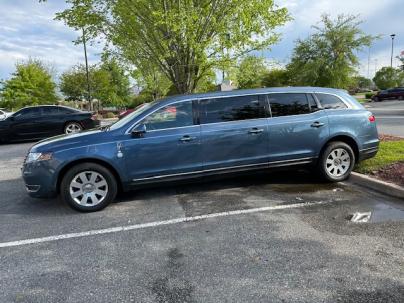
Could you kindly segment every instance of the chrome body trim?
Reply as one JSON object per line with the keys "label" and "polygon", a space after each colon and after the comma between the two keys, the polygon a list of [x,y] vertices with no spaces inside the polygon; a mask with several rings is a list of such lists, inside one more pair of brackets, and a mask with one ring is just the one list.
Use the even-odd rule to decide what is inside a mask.
{"label": "chrome body trim", "polygon": [[151,180],[159,180],[172,177],[186,176],[202,174],[213,172],[219,172],[223,173],[227,170],[230,172],[235,172],[239,170],[248,169],[262,169],[274,167],[279,167],[293,165],[310,164],[316,157],[310,157],[306,158],[296,159],[276,161],[264,163],[254,164],[241,165],[237,166],[223,167],[218,168],[201,170],[189,172],[173,174],[161,175],[137,179],[133,179],[132,182],[146,181]]}

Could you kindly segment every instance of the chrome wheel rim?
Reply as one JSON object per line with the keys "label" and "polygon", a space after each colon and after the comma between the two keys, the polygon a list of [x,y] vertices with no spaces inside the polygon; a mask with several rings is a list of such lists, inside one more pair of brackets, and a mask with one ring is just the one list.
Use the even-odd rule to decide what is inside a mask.
{"label": "chrome wheel rim", "polygon": [[106,197],[108,193],[108,185],[106,179],[100,173],[93,171],[84,171],[77,174],[72,180],[70,184],[70,195],[73,200],[78,204],[82,206],[95,206],[101,203]]}
{"label": "chrome wheel rim", "polygon": [[67,134],[71,134],[80,132],[82,130],[81,126],[76,123],[71,123],[66,126],[65,133]]}
{"label": "chrome wheel rim", "polygon": [[344,175],[349,169],[351,164],[351,158],[349,154],[346,150],[342,148],[338,148],[331,151],[327,158],[326,163],[326,169],[329,175],[333,176],[334,177],[340,177]]}

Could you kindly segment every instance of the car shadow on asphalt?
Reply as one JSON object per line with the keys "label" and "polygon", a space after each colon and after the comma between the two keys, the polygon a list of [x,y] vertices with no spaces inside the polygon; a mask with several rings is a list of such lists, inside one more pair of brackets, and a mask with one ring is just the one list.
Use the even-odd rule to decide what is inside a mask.
{"label": "car shadow on asphalt", "polygon": [[150,185],[144,188],[118,194],[117,202],[127,202],[135,200],[141,197],[148,197],[165,195],[170,196],[174,196],[178,194],[193,194],[197,195],[218,190],[226,190],[240,188],[246,188],[269,185],[271,190],[281,193],[307,193],[314,192],[320,189],[331,189],[337,186],[333,183],[327,182],[318,177],[315,173],[305,170],[298,170],[296,171],[284,171],[262,172],[251,174],[224,177],[222,176],[212,176],[199,179],[198,180],[174,182]]}

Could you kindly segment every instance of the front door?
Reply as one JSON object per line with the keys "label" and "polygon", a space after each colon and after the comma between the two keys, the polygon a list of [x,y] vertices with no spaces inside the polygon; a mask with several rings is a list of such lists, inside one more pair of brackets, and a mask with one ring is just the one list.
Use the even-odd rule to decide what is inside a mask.
{"label": "front door", "polygon": [[162,107],[147,117],[134,128],[139,130],[139,134],[124,142],[123,150],[126,161],[127,173],[133,182],[169,179],[191,174],[202,170],[202,162],[200,146],[201,141],[200,126],[196,125],[193,112],[193,101],[185,101]]}
{"label": "front door", "polygon": [[43,126],[41,122],[41,118],[42,116],[40,107],[30,107],[21,110],[14,116],[14,120],[12,124],[11,123],[12,134],[14,137],[13,139],[27,140],[32,139],[42,138],[44,133]]}
{"label": "front door", "polygon": [[248,96],[240,96],[200,100],[199,107],[199,111],[202,139],[202,152],[205,171],[238,170],[265,167],[268,161],[268,128],[264,103],[257,94]]}

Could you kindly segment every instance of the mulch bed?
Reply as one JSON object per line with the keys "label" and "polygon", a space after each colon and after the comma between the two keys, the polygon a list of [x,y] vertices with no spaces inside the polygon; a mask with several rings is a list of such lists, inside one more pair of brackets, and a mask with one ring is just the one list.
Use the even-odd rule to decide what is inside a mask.
{"label": "mulch bed", "polygon": [[402,186],[404,186],[404,162],[399,162],[387,166],[380,169],[371,173],[371,177],[372,175],[378,179],[396,184]]}
{"label": "mulch bed", "polygon": [[[392,164],[382,168],[376,171],[373,171],[370,175],[378,179],[396,184],[402,186],[404,186],[404,162],[398,162],[393,164]],[[388,135],[384,134],[380,134],[379,137],[380,140],[385,142],[390,141],[399,141],[404,140],[404,138]]]}
{"label": "mulch bed", "polygon": [[385,134],[379,134],[379,140],[382,141],[399,141],[404,140],[404,138],[395,136],[393,136]]}

